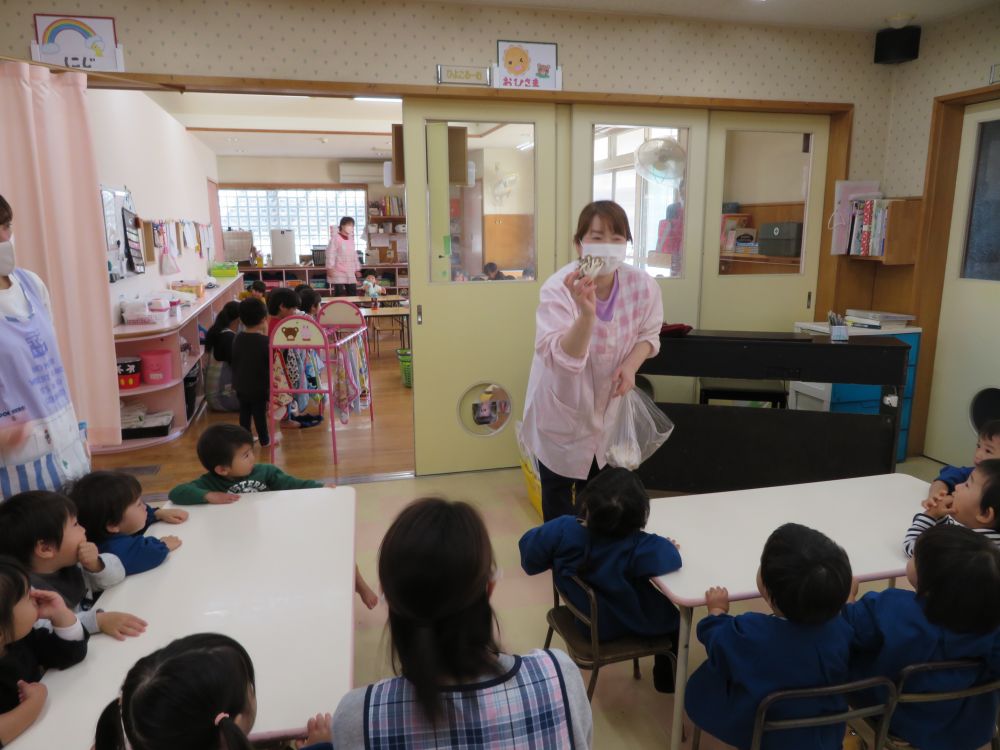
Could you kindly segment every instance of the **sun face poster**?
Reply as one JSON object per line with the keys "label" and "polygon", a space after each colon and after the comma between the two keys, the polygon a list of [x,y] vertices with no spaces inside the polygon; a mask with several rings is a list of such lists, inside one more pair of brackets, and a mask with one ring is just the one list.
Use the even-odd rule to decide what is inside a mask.
{"label": "sun face poster", "polygon": [[118,45],[114,19],[109,17],[82,17],[58,15],[35,14],[36,39],[32,45],[32,58],[39,62],[84,70],[120,72],[124,70]]}
{"label": "sun face poster", "polygon": [[557,75],[558,62],[557,55],[557,44],[500,40],[498,44],[498,72],[494,84],[498,88],[532,89],[539,90],[559,90]]}

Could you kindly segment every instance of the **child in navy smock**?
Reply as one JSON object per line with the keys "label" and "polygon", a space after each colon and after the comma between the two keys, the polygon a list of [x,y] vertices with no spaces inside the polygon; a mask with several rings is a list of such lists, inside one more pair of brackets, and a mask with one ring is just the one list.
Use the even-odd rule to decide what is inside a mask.
{"label": "child in navy smock", "polygon": [[945,466],[930,486],[927,501],[940,500],[954,492],[956,486],[965,482],[976,467],[986,460],[995,459],[1000,459],[1000,419],[994,419],[985,423],[979,431],[973,466],[967,467]]}
{"label": "child in navy smock", "polygon": [[[522,567],[530,576],[552,569],[556,587],[578,610],[589,611],[588,597],[570,578],[575,575],[594,588],[600,613],[598,635],[602,642],[629,636],[659,637],[676,633],[679,619],[677,610],[669,600],[650,585],[649,578],[675,571],[681,567],[681,558],[677,548],[670,540],[643,531],[649,514],[649,498],[640,480],[630,471],[619,468],[607,468],[589,483],[578,499],[582,515],[580,519],[569,516],[561,516],[525,533],[519,543]],[[669,659],[658,655],[654,670],[654,683],[660,692],[672,692],[673,675]]]}
{"label": "child in navy smock", "polygon": [[915,515],[904,539],[903,549],[907,557],[912,557],[915,543],[922,533],[938,525],[958,524],[981,534],[996,545],[1000,545],[1000,459],[986,459],[976,465],[962,482],[956,485],[951,493],[935,496],[922,501],[923,510]]}
{"label": "child in navy smock", "polygon": [[[698,638],[705,646],[708,659],[688,681],[685,708],[693,723],[717,738],[742,750],[750,747],[757,705],[770,693],[781,690],[824,686],[846,682],[852,630],[840,613],[852,590],[851,566],[845,551],[822,533],[791,522],[774,531],[765,544],[757,577],[758,589],[775,614],[747,613],[734,617],[729,615],[728,590],[714,587],[706,592],[709,615],[697,625]],[[846,726],[840,725],[770,732],[764,735],[764,750],[841,750]],[[847,701],[839,696],[780,703],[767,714],[771,719],[786,719],[845,711]]]}
{"label": "child in navy smock", "polygon": [[[907,681],[905,690],[925,692],[961,689],[1000,676],[1000,551],[987,537],[957,525],[942,525],[925,532],[916,542],[914,556],[907,563],[907,577],[917,592],[892,588],[867,594],[859,601],[844,608],[844,618],[854,629],[853,678],[884,676],[895,680],[903,668],[916,663],[968,659],[983,660],[983,667],[924,675]],[[897,705],[891,720],[890,733],[923,750],[972,750],[988,744],[994,730],[999,703],[996,692],[957,701]]]}

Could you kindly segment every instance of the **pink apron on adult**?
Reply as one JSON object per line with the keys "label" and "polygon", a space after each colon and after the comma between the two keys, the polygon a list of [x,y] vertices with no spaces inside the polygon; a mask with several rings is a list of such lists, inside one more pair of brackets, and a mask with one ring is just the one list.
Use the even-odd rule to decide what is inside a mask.
{"label": "pink apron on adult", "polygon": [[333,235],[327,249],[326,258],[327,276],[328,284],[354,284],[358,281],[356,275],[361,270],[356,251],[353,237],[345,238],[337,231]]}
{"label": "pink apron on adult", "polygon": [[29,427],[28,437],[23,443],[0,451],[0,493],[5,498],[27,490],[58,490],[69,480],[87,473],[91,467],[83,429],[75,415],[53,325],[36,283],[25,273],[16,268],[12,274],[23,289],[29,308],[28,317],[0,316],[0,348],[7,362],[0,384],[0,429],[9,429],[26,423]]}

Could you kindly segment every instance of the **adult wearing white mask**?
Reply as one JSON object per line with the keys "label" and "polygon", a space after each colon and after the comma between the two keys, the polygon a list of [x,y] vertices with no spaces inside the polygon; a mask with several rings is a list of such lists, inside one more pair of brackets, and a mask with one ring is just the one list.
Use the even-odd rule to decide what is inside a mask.
{"label": "adult wearing white mask", "polygon": [[647,273],[623,263],[631,236],[628,219],[622,207],[611,201],[597,201],[586,206],[580,214],[574,244],[580,259],[559,270],[543,284],[536,319],[535,351],[527,391],[522,436],[539,462],[544,520],[575,513],[575,496],[604,465],[609,431],[624,394],[635,386],[635,374],[643,361],[659,352],[659,335],[663,320],[662,301],[658,285]]}
{"label": "adult wearing white mask", "polygon": [[23,491],[39,489],[56,490],[68,481],[90,471],[89,454],[73,408],[51,316],[49,294],[44,284],[36,274],[16,266],[12,230],[13,212],[7,201],[0,195],[0,350],[4,355],[0,380],[0,495],[6,498]]}

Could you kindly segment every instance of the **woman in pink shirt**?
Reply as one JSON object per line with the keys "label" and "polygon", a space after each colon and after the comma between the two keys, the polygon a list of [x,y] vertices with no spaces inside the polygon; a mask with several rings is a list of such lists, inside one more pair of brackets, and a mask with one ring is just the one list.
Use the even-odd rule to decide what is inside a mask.
{"label": "woman in pink shirt", "polygon": [[626,244],[632,241],[627,215],[617,203],[599,200],[586,206],[580,215],[574,240],[578,255],[601,257],[604,266],[594,279],[581,274],[577,262],[564,266],[543,284],[536,319],[535,351],[527,390],[522,437],[538,459],[542,490],[543,519],[574,513],[573,496],[604,466],[608,433],[624,395],[635,385],[635,374],[643,361],[659,352],[659,333],[663,322],[662,301],[658,284],[643,271],[623,264]]}
{"label": "woman in pink shirt", "polygon": [[328,245],[326,255],[327,281],[335,296],[356,296],[361,269],[355,247],[354,236],[355,220],[350,217],[344,217],[340,220],[338,232],[334,233]]}

